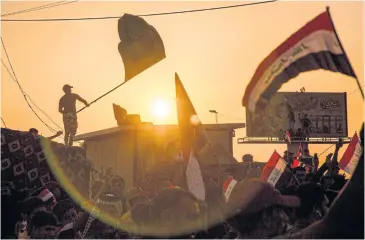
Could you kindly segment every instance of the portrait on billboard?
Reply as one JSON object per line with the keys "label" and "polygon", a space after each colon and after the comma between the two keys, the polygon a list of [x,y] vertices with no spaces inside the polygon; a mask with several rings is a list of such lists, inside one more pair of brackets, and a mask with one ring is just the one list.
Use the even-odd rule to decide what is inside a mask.
{"label": "portrait on billboard", "polygon": [[291,137],[300,139],[310,137],[347,137],[347,118],[346,93],[325,93],[295,92],[277,92],[269,101],[267,105],[263,108],[257,109],[254,114],[246,109],[247,123],[247,137],[274,137],[285,138],[285,130],[289,130]]}

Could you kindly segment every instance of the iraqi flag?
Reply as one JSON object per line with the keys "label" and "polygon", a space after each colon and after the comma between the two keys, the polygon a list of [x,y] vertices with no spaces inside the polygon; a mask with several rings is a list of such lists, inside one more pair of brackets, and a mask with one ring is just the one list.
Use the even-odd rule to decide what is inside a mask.
{"label": "iraqi flag", "polygon": [[261,180],[266,181],[271,184],[277,188],[284,186],[291,180],[292,174],[289,166],[283,158],[275,151],[274,152],[267,163],[265,165],[261,173],[260,178]]}
{"label": "iraqi flag", "polygon": [[339,163],[339,167],[349,174],[353,175],[352,174],[355,169],[360,158],[361,154],[363,150],[361,144],[361,142],[356,132],[351,140],[351,141],[341,159]]}
{"label": "iraqi flag", "polygon": [[291,136],[289,130],[286,130],[285,133],[285,141],[290,144],[291,144]]}
{"label": "iraqi flag", "polygon": [[47,202],[48,200],[52,199],[52,202],[54,199],[55,201],[54,196],[47,188],[43,190],[38,196],[43,202]]}
{"label": "iraqi flag", "polygon": [[226,201],[228,201],[229,197],[235,186],[238,182],[239,181],[235,180],[232,176],[228,176],[226,180],[223,185],[223,191]]}
{"label": "iraqi flag", "polygon": [[124,14],[118,21],[118,31],[120,42],[118,45],[118,50],[123,60],[125,72],[125,81],[127,81],[151,67],[166,58],[164,45],[161,37],[155,28],[147,23],[143,18],[129,14]]}
{"label": "iraqi flag", "polygon": [[356,77],[343,49],[335,31],[329,12],[326,11],[315,18],[292,35],[261,62],[247,87],[242,101],[242,105],[249,109],[251,112],[255,112],[255,108],[261,104],[265,105],[273,94],[284,84],[301,73],[314,70],[321,69],[328,70],[334,72],[339,72],[349,76]]}
{"label": "iraqi flag", "polygon": [[180,130],[180,141],[182,152],[182,157],[186,167],[186,178],[188,190],[194,194],[199,200],[205,200],[205,187],[201,172],[200,166],[197,157],[197,155],[209,142],[207,135],[202,125],[182,83],[177,74],[175,74],[175,79],[178,121]]}
{"label": "iraqi flag", "polygon": [[296,156],[295,160],[294,158],[291,166],[293,168],[294,168],[298,167],[300,163],[300,161],[302,154],[302,145],[300,142],[300,144],[297,151]]}

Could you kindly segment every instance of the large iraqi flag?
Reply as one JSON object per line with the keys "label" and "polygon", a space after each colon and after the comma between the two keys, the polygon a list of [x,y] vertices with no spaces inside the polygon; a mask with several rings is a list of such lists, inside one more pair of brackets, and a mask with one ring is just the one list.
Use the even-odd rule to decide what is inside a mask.
{"label": "large iraqi flag", "polygon": [[247,87],[242,101],[242,105],[249,109],[251,112],[255,112],[256,106],[260,106],[261,103],[265,104],[270,98],[282,85],[298,75],[302,72],[310,71],[320,69],[328,70],[334,72],[339,72],[349,76],[356,77],[343,49],[337,35],[328,10],[319,15],[292,35],[261,62]]}

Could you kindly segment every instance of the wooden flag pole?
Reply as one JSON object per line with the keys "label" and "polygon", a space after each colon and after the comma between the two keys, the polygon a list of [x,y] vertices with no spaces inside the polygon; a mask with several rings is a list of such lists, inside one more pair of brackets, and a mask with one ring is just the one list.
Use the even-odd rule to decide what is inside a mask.
{"label": "wooden flag pole", "polygon": [[364,93],[360,83],[358,79],[356,74],[355,74],[354,70],[346,53],[342,45],[337,32],[333,22],[332,19],[329,9],[328,5],[326,8],[326,10],[330,18],[330,21],[332,26],[334,30],[335,35],[339,43],[339,45],[344,54],[350,68],[355,78],[360,91],[363,99],[364,101]]}
{"label": "wooden flag pole", "polygon": [[[117,86],[106,93],[94,100],[89,104],[89,106],[97,101],[108,94],[115,90],[123,85],[127,82],[129,81],[124,81],[124,82],[118,85]],[[80,112],[86,108],[87,108],[86,106],[77,111],[78,114]]]}

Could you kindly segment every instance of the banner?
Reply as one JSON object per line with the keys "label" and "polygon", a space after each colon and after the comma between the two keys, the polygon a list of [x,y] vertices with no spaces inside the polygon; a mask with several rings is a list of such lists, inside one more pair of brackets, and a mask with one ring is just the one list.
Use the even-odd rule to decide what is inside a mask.
{"label": "banner", "polygon": [[347,137],[348,132],[347,127],[347,116],[346,93],[321,93],[307,92],[303,93],[289,92],[277,92],[272,97],[265,108],[254,113],[246,109],[247,133],[247,137],[279,137],[284,139],[286,130],[290,130],[291,141],[300,140],[306,137],[319,137],[323,138],[336,137]]}
{"label": "banner", "polygon": [[34,137],[31,133],[1,128],[1,181],[10,183],[8,185],[12,188],[19,191],[25,190],[29,190],[33,191],[47,185],[47,183],[57,181],[49,166],[49,162],[43,148],[43,141],[50,141],[47,145],[51,147],[53,153],[57,158],[52,161],[57,161],[63,172],[81,194],[88,199],[91,163],[85,157],[85,153],[83,149],[79,147],[66,148],[63,144],[52,142],[41,136]]}

